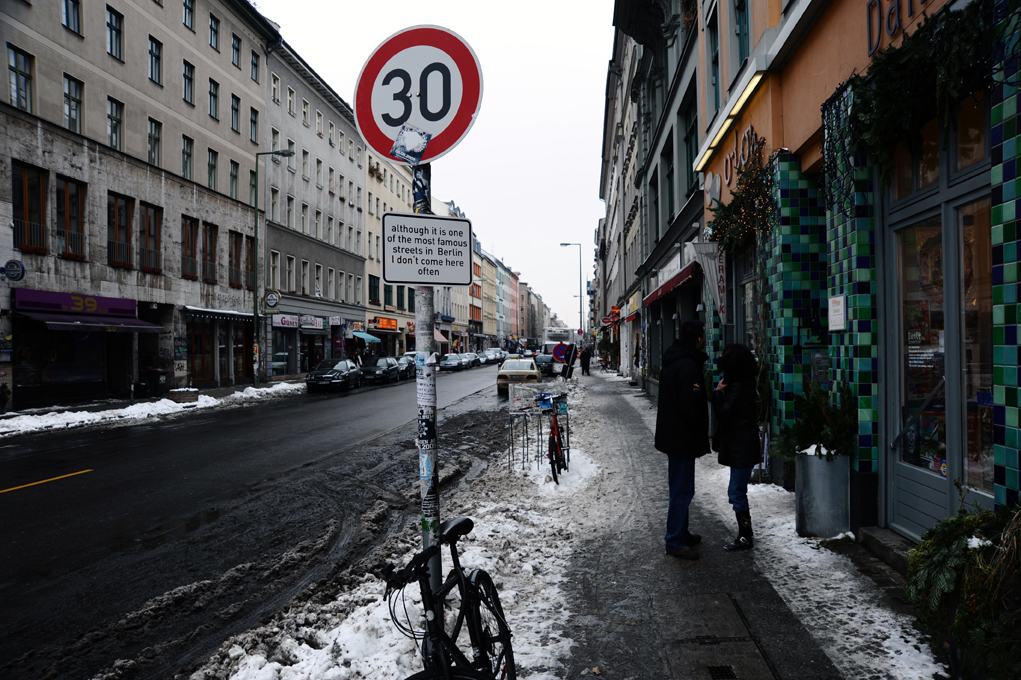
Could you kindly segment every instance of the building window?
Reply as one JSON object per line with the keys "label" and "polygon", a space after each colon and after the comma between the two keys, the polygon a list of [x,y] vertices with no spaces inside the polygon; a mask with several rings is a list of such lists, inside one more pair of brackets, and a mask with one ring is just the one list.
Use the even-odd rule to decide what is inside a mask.
{"label": "building window", "polygon": [[335,270],[332,268],[328,268],[327,273],[327,280],[326,297],[331,300],[336,300],[335,274]]}
{"label": "building window", "polygon": [[62,21],[63,25],[76,33],[81,34],[81,15],[80,0],[62,0]]}
{"label": "building window", "polygon": [[219,19],[212,15],[210,15],[209,24],[209,43],[211,47],[218,51],[219,51]]}
{"label": "building window", "polygon": [[83,225],[84,185],[69,179],[58,176],[56,184],[57,218],[56,232],[58,247],[58,252],[61,256],[84,260],[84,232]]}
{"label": "building window", "polygon": [[287,158],[288,167],[291,171],[295,171],[295,145],[294,140],[288,139],[288,149],[291,153]]}
{"label": "building window", "polygon": [[719,49],[718,17],[714,14],[709,23],[710,76],[711,98],[714,112],[720,108],[720,72]]}
{"label": "building window", "polygon": [[108,263],[113,266],[132,267],[131,252],[130,226],[132,222],[133,200],[124,196],[108,193]]}
{"label": "building window", "polygon": [[[279,150],[279,131],[275,128],[271,128],[271,151],[275,151]],[[273,159],[275,162],[279,162],[278,157],[273,156]]]}
{"label": "building window", "polygon": [[394,302],[393,297],[393,286],[389,284],[384,284],[384,305],[389,306],[393,306]]}
{"label": "building window", "polygon": [[232,34],[232,54],[231,58],[233,66],[240,67],[241,38]]}
{"label": "building window", "polygon": [[64,125],[66,129],[76,133],[81,133],[81,120],[83,92],[84,84],[81,82],[64,74]]}
{"label": "building window", "polygon": [[309,111],[309,102],[303,99],[302,102],[302,121],[305,126],[310,126]]}
{"label": "building window", "polygon": [[277,188],[271,186],[270,193],[270,219],[274,221],[278,221],[277,211],[279,192]]}
{"label": "building window", "polygon": [[207,155],[207,187],[211,190],[216,190],[217,186],[217,174],[218,152],[217,152],[209,148]]}
{"label": "building window", "polygon": [[322,187],[322,180],[323,182],[322,173],[322,163],[321,159],[316,158],[316,182],[317,186]]}
{"label": "building window", "polygon": [[309,179],[309,165],[310,155],[308,151],[303,149],[302,154],[302,177],[307,180]]}
{"label": "building window", "polygon": [[235,95],[231,95],[231,129],[236,132],[239,132],[240,124],[240,98]]}
{"label": "building window", "polygon": [[308,204],[302,202],[301,211],[301,229],[302,233],[308,233]]}
{"label": "building window", "polygon": [[142,203],[141,208],[141,219],[139,235],[139,268],[154,273],[158,273],[162,271],[161,234],[162,208]]}
{"label": "building window", "polygon": [[151,36],[149,38],[149,79],[158,84],[162,84],[162,67],[161,63],[162,47],[162,43]]}
{"label": "building window", "polygon": [[396,298],[397,302],[396,305],[397,309],[402,311],[405,310],[405,287],[398,285],[396,288]]}
{"label": "building window", "polygon": [[202,277],[205,282],[210,283],[217,283],[217,226],[209,223],[203,223],[202,260]]}
{"label": "building window", "polygon": [[258,53],[252,50],[251,55],[251,79],[257,83],[259,82],[259,69],[260,61]]}
{"label": "building window", "polygon": [[698,146],[697,101],[693,97],[685,112],[685,131],[684,142],[685,152],[686,196],[690,196],[696,188],[697,177],[694,170],[694,164],[696,159]]}
{"label": "building window", "polygon": [[316,115],[316,130],[318,135],[321,136],[323,135],[323,120],[322,113],[317,110]]}
{"label": "building window", "polygon": [[302,260],[301,265],[301,294],[306,296],[309,295],[309,262],[306,260]]}
{"label": "building window", "polygon": [[45,252],[45,198],[47,194],[45,171],[12,161],[14,236],[15,247],[27,252]]}
{"label": "building window", "polygon": [[257,184],[256,173],[254,170],[250,170],[249,195],[249,204],[254,208],[256,204],[256,198]]}
{"label": "building window", "polygon": [[322,238],[321,227],[321,219],[322,213],[318,210],[315,211],[314,232],[315,236],[318,240]]}
{"label": "building window", "polygon": [[378,305],[380,304],[379,293],[380,278],[373,275],[369,275],[369,304]]}
{"label": "building window", "polygon": [[238,186],[239,164],[238,162],[231,160],[229,167],[229,194],[231,198],[236,199],[238,198]]}
{"label": "building window", "polygon": [[749,55],[749,32],[748,9],[748,0],[735,0],[734,4],[735,30],[738,42],[738,63],[739,67]]}
{"label": "building window", "polygon": [[413,288],[409,287],[407,297],[407,311],[410,315],[415,313],[415,292]]}
{"label": "building window", "polygon": [[294,198],[291,196],[287,196],[286,203],[286,226],[290,228],[294,228],[293,227]]}
{"label": "building window", "polygon": [[217,82],[211,79],[209,81],[209,115],[215,119],[218,119],[218,90],[219,86]]}
{"label": "building window", "polygon": [[198,219],[182,216],[182,278],[191,279],[197,279],[198,275]]}
{"label": "building window", "polygon": [[322,267],[319,263],[315,265],[314,282],[314,293],[316,297],[323,297],[322,280]]}
{"label": "building window", "polygon": [[107,6],[106,10],[107,18],[107,53],[119,60],[123,60],[123,15]]}
{"label": "building window", "polygon": [[362,277],[357,277],[356,280],[356,289],[355,287],[356,300],[355,304],[362,304],[363,296],[363,292]]}
{"label": "building window", "polygon": [[334,220],[333,216],[328,216],[327,220],[326,241],[332,243],[334,236]]}
{"label": "building window", "polygon": [[230,231],[228,235],[229,287],[242,288],[242,258],[243,236],[240,232]]}
{"label": "building window", "polygon": [[279,77],[275,73],[271,75],[271,98],[274,103],[279,103],[279,83],[280,85]]}
{"label": "building window", "polygon": [[292,88],[288,87],[287,90],[287,107],[288,111],[291,115],[295,115],[294,101],[295,97],[295,93]]}
{"label": "building window", "polygon": [[159,167],[161,160],[161,141],[162,123],[151,118],[148,118],[148,162],[152,165]]}
{"label": "building window", "polygon": [[373,196],[372,191],[368,192],[368,210],[370,214],[373,213]]}
{"label": "building window", "polygon": [[280,254],[276,251],[271,251],[270,256],[269,279],[270,288],[276,290],[280,289]]}
{"label": "building window", "polygon": [[185,60],[183,63],[183,100],[190,104],[194,104],[194,66]]}
{"label": "building window", "polygon": [[255,276],[255,242],[253,237],[245,237],[245,287],[250,290],[254,290],[256,281]]}
{"label": "building window", "polygon": [[194,141],[190,138],[186,136],[182,136],[182,176],[189,180],[193,179],[193,157]]}
{"label": "building window", "polygon": [[194,0],[183,0],[183,24],[190,29],[194,31]]}
{"label": "building window", "polygon": [[258,143],[258,111],[254,108],[250,108],[250,141],[254,143]]}
{"label": "building window", "polygon": [[286,259],[286,275],[287,291],[292,294],[296,293],[295,280],[295,258],[289,255]]}
{"label": "building window", "polygon": [[121,151],[122,139],[121,129],[123,116],[123,103],[108,97],[107,108],[108,138],[108,146]]}
{"label": "building window", "polygon": [[329,141],[332,147],[335,143],[335,126],[332,120],[329,124]]}
{"label": "building window", "polygon": [[335,171],[333,167],[329,167],[328,170],[328,189],[331,194],[335,193],[334,192],[335,180]]}
{"label": "building window", "polygon": [[31,75],[32,57],[21,50],[8,46],[9,79],[10,87],[10,105],[27,112],[32,112],[32,80]]}

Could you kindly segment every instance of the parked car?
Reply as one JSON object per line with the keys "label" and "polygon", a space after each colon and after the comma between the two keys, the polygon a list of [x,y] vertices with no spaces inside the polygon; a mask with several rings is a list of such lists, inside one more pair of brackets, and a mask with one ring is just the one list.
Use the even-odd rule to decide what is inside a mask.
{"label": "parked car", "polygon": [[367,382],[383,383],[384,382],[388,383],[395,380],[399,380],[399,369],[396,358],[391,357],[380,357],[367,359],[362,367],[362,379]]}
{"label": "parked car", "polygon": [[410,357],[414,362],[417,353],[414,351],[407,351],[401,356],[404,357]]}
{"label": "parked car", "polygon": [[540,382],[541,378],[541,373],[532,359],[507,359],[500,368],[497,374],[497,389],[499,394],[508,394],[510,383]]}
{"label": "parked car", "polygon": [[460,355],[456,354],[445,354],[439,364],[439,371],[461,371],[464,367]]}
{"label": "parked car", "polygon": [[330,391],[360,386],[362,382],[362,376],[361,371],[355,362],[348,360],[334,360],[322,360],[306,377],[306,384],[307,392]]}
{"label": "parked car", "polygon": [[480,365],[485,365],[490,363],[489,357],[483,352],[475,354],[478,358]]}
{"label": "parked car", "polygon": [[464,355],[469,359],[470,365],[472,367],[480,366],[482,362],[477,354],[469,352]]}
{"label": "parked car", "polygon": [[531,350],[527,349],[523,351],[522,355],[525,357],[532,357],[536,354]]}
{"label": "parked car", "polygon": [[467,354],[463,353],[457,354],[460,358],[462,363],[462,368],[467,369],[472,368],[472,364]]}
{"label": "parked car", "polygon": [[563,364],[555,361],[552,355],[546,354],[540,354],[535,357],[534,360],[542,375],[545,376],[553,376],[558,375]]}
{"label": "parked car", "polygon": [[414,378],[416,375],[416,365],[414,355],[410,356],[404,355],[397,360],[400,378]]}

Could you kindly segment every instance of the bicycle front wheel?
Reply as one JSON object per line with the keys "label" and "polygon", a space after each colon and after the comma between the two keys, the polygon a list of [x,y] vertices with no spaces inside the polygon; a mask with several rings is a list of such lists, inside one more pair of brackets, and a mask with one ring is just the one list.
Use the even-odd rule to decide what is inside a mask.
{"label": "bicycle front wheel", "polygon": [[444,675],[441,669],[421,671],[405,679],[408,680],[442,680],[448,676],[451,680],[493,680],[492,676],[474,670],[456,667],[449,667],[449,676]]}
{"label": "bicycle front wheel", "polygon": [[558,476],[559,466],[559,453],[556,436],[551,433],[548,439],[548,456],[550,464],[552,479],[554,483],[559,484]]}
{"label": "bicycle front wheel", "polygon": [[474,595],[470,601],[474,629],[473,638],[480,652],[476,660],[484,665],[484,672],[489,672],[494,680],[517,680],[511,642],[511,633],[501,605],[496,587],[488,573],[482,570],[474,570],[468,578],[474,587]]}

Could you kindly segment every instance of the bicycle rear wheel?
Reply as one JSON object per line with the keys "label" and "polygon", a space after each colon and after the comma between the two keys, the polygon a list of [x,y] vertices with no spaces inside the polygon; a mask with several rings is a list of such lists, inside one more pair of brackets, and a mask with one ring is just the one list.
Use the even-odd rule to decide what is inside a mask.
{"label": "bicycle rear wheel", "polygon": [[555,436],[551,433],[548,439],[548,455],[552,478],[555,483],[559,485],[558,474],[559,466],[557,441]]}
{"label": "bicycle rear wheel", "polygon": [[[450,667],[449,672],[449,676],[450,680],[493,680],[492,676],[474,670],[455,667]],[[441,680],[445,677],[440,669],[434,670],[423,670],[405,679],[407,680]]]}
{"label": "bicycle rear wheel", "polygon": [[489,672],[494,680],[516,680],[516,673],[511,642],[511,633],[499,600],[498,592],[489,574],[482,570],[474,570],[469,576],[469,580],[475,587],[475,597],[471,597],[472,616],[475,632],[473,636],[479,649],[479,661],[485,665],[484,672]]}

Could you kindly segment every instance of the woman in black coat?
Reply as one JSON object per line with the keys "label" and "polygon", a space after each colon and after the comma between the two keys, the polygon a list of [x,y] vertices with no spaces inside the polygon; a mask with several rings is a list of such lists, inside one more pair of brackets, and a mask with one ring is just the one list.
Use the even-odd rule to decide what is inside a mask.
{"label": "woman in black coat", "polygon": [[757,418],[756,395],[757,364],[753,354],[745,345],[732,344],[725,347],[718,362],[724,376],[717,385],[713,395],[713,404],[719,423],[716,445],[720,464],[731,467],[728,497],[735,511],[739,529],[736,539],[724,548],[729,551],[750,549],[754,544],[747,493],[747,489],[753,467],[761,461]]}

